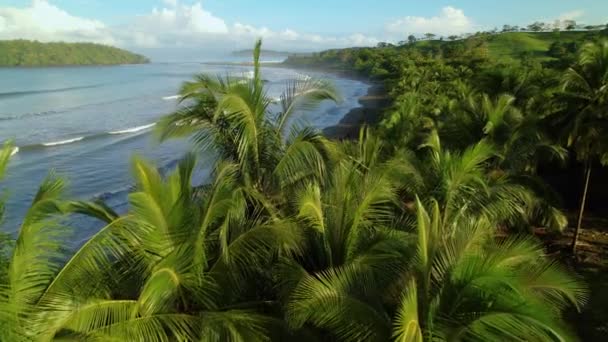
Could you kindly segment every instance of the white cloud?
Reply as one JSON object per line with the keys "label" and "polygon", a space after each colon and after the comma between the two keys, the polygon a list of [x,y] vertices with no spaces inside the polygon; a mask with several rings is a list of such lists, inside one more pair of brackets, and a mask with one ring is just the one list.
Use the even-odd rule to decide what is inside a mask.
{"label": "white cloud", "polygon": [[0,7],[0,39],[12,39],[16,38],[33,39],[44,41],[92,41],[110,44],[116,43],[105,24],[97,20],[75,17],[44,0],[33,0],[29,7],[23,8]]}
{"label": "white cloud", "polygon": [[438,16],[429,17],[409,16],[399,19],[388,24],[386,28],[389,33],[402,35],[409,34],[416,34],[431,33],[448,35],[449,34],[460,34],[473,31],[473,21],[465,15],[463,10],[448,6],[443,8]]}
{"label": "white cloud", "polygon": [[582,10],[578,9],[579,10],[575,10],[563,13],[559,15],[558,20],[575,20],[579,19],[584,16],[585,12],[586,11]]}
{"label": "white cloud", "polygon": [[147,13],[131,17],[119,25],[109,26],[98,20],[83,18],[72,15],[52,4],[52,0],[33,0],[30,6],[22,8],[0,7],[0,39],[33,39],[43,41],[89,41],[114,45],[129,48],[198,47],[202,46],[223,47],[229,49],[249,47],[257,37],[263,38],[266,48],[299,50],[306,49],[321,49],[338,47],[375,45],[379,40],[359,33],[341,36],[332,36],[299,32],[290,28],[275,30],[265,27],[256,27],[248,24],[237,22],[229,24],[204,8],[200,2],[185,5],[177,0],[163,0],[162,8],[153,8]]}
{"label": "white cloud", "polygon": [[211,13],[203,9],[201,3],[196,3],[190,6],[186,5],[181,5],[170,8],[163,8],[159,10],[155,7],[150,14],[138,16],[133,24],[137,28],[153,32],[182,35],[202,33],[228,33],[228,28],[225,22],[220,18],[216,17]]}

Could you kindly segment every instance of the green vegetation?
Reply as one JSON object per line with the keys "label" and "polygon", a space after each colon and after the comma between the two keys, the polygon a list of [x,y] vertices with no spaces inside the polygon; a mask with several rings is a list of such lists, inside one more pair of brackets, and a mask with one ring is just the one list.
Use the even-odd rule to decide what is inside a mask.
{"label": "green vegetation", "polygon": [[[567,341],[602,336],[599,330],[574,329],[564,317],[585,309],[590,294],[587,285],[567,267],[556,261],[534,234],[538,226],[559,236],[568,224],[559,199],[540,171],[549,165],[554,169],[572,153],[588,167],[607,162],[605,146],[608,90],[608,43],[586,43],[570,68],[563,70],[564,59],[531,59],[517,64],[493,59],[486,42],[474,40],[454,41],[449,50],[432,51],[435,42],[420,42],[411,47],[334,50],[299,62],[310,63],[323,59],[325,65],[344,68],[350,63],[360,73],[384,79],[394,103],[376,127],[363,127],[356,141],[333,141],[297,122],[297,113],[326,100],[340,100],[332,86],[322,80],[302,79],[289,82],[275,113],[260,74],[261,41],[255,45],[253,79],[198,75],[181,87],[181,107],[156,125],[159,139],[190,136],[196,149],[218,155],[208,184],[192,186],[196,155],[188,153],[173,172],[164,177],[154,166],[139,158],[132,160],[136,189],[129,196],[129,212],[119,216],[102,203],[77,202],[64,199],[65,182],[51,175],[43,183],[22,223],[0,291],[0,340],[235,341],[508,341],[512,340]],[[59,248],[67,230],[65,217],[74,213],[88,214],[108,224],[72,255]],[[9,143],[0,154],[0,171],[4,170],[12,151]]]}
{"label": "green vegetation", "polygon": [[140,64],[149,62],[146,57],[113,47],[103,45],[88,43],[43,43],[35,41],[19,40],[12,40],[8,41],[0,41],[0,66],[4,67],[21,66],[54,66],[77,65],[104,65],[127,64]]}
{"label": "green vegetation", "polygon": [[608,29],[600,31],[527,32],[508,32],[496,34],[488,33],[479,33],[465,39],[459,39],[455,35],[449,40],[419,40],[412,36],[408,37],[408,41],[403,41],[397,46],[386,43],[380,43],[378,48],[356,48],[337,50],[329,50],[309,56],[290,56],[285,64],[289,66],[323,66],[329,68],[352,70],[353,68],[367,76],[384,77],[389,73],[395,75],[396,70],[391,69],[404,54],[416,58],[443,59],[453,61],[461,61],[471,65],[481,60],[513,64],[532,62],[539,62],[547,64],[562,62],[560,68],[565,68],[572,63],[579,48],[586,42],[608,37]]}

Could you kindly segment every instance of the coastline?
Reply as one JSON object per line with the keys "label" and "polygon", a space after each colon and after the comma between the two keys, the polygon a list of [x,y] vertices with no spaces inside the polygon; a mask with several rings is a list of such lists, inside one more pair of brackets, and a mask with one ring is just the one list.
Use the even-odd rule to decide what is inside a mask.
{"label": "coastline", "polygon": [[352,70],[320,66],[290,64],[283,63],[279,65],[275,64],[274,67],[282,67],[292,69],[317,71],[335,75],[344,78],[360,81],[369,85],[367,93],[358,99],[359,107],[356,107],[347,112],[337,124],[324,128],[322,131],[325,136],[333,140],[347,140],[358,139],[360,128],[364,125],[373,125],[378,123],[382,118],[382,113],[389,108],[392,103],[385,86],[382,81],[375,81]]}
{"label": "coastline", "polygon": [[[364,125],[373,125],[377,123],[381,120],[383,111],[390,107],[392,102],[383,83],[379,81],[375,81],[352,70],[340,69],[328,67],[308,65],[287,64],[284,62],[261,62],[262,66],[266,67],[283,68],[295,70],[308,70],[332,74],[344,78],[360,81],[369,85],[367,93],[358,99],[359,107],[356,107],[347,112],[337,124],[323,128],[322,131],[325,136],[333,140],[349,140],[358,138],[360,128]],[[201,64],[214,65],[236,65],[241,66],[252,65],[252,63],[246,62],[205,62]]]}
{"label": "coastline", "polygon": [[339,140],[349,140],[358,138],[360,128],[364,125],[373,125],[378,123],[382,118],[382,113],[390,106],[391,101],[383,84],[376,82],[366,81],[370,85],[366,95],[361,96],[358,101],[360,106],[352,109],[344,115],[338,124],[324,128],[322,133],[330,139]]}

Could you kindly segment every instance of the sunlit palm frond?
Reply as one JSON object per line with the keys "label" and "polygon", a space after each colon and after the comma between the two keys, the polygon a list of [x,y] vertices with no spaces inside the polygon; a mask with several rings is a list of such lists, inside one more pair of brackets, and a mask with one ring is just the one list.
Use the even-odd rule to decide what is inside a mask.
{"label": "sunlit palm frond", "polygon": [[341,101],[337,91],[332,84],[326,81],[308,78],[300,78],[289,82],[281,96],[281,111],[277,118],[276,128],[278,133],[283,137],[286,135],[288,127],[295,112],[310,110],[316,108],[321,101],[330,100],[336,102]]}
{"label": "sunlit palm frond", "polygon": [[306,128],[302,129],[292,128],[292,132],[285,144],[285,151],[280,157],[273,171],[273,175],[277,184],[283,189],[287,189],[297,183],[307,180],[312,180],[320,181],[325,178],[329,163],[336,158],[336,150],[335,145],[317,131],[311,128]]}
{"label": "sunlit palm frond", "polygon": [[395,341],[406,342],[423,342],[423,334],[419,319],[417,286],[415,280],[411,280],[409,284],[403,289],[403,292],[396,317],[393,323],[393,337]]}
{"label": "sunlit palm frond", "polygon": [[383,312],[375,309],[380,303],[367,302],[365,298],[378,288],[373,277],[366,268],[352,265],[328,270],[314,275],[305,275],[300,281],[292,293],[287,309],[286,318],[288,323],[294,328],[301,327],[307,322],[329,330],[341,340],[348,341],[358,341],[362,340],[375,341],[386,340],[390,324]]}
{"label": "sunlit palm frond", "polygon": [[85,215],[96,218],[106,223],[110,223],[120,216],[110,207],[105,203],[101,201],[87,202],[89,201],[66,201],[63,210],[67,213],[75,213]]}

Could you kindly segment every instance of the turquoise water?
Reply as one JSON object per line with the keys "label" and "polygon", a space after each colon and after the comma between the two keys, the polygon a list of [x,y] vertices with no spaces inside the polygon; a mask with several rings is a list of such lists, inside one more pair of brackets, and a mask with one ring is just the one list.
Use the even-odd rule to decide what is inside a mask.
{"label": "turquoise water", "polygon": [[[248,74],[250,67],[208,65],[197,63],[155,63],[144,65],[44,68],[12,68],[0,69],[0,142],[12,138],[20,149],[12,159],[7,176],[0,186],[8,195],[5,221],[0,229],[13,233],[18,230],[20,220],[32,199],[39,184],[51,169],[70,180],[70,196],[80,199],[103,199],[121,213],[126,210],[126,197],[132,184],[129,171],[131,157],[136,153],[154,161],[163,170],[168,170],[175,166],[180,157],[192,147],[187,140],[177,140],[159,144],[150,133],[154,123],[162,116],[175,110],[177,105],[175,97],[181,83],[197,73],[243,76]],[[330,75],[279,68],[267,68],[262,71],[271,97],[278,97],[287,81],[306,75],[330,79],[340,91],[344,101],[338,105],[326,101],[317,110],[304,113],[300,118],[311,125],[321,128],[335,124],[352,108],[358,106],[357,99],[366,92],[368,86],[361,82]],[[79,226],[70,244],[79,245],[98,229],[99,225],[83,217],[72,222]],[[200,169],[197,174],[197,182],[203,182],[209,173],[212,156],[201,155],[199,159]]]}

